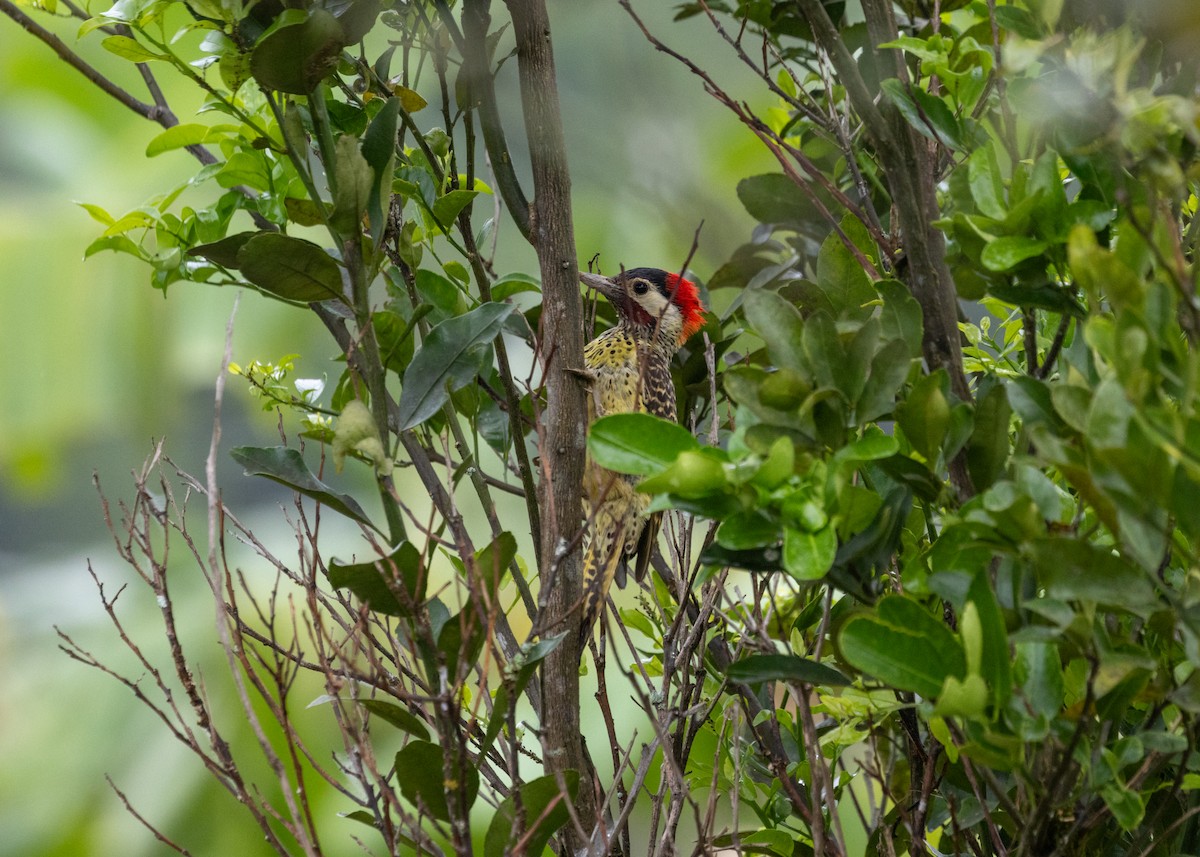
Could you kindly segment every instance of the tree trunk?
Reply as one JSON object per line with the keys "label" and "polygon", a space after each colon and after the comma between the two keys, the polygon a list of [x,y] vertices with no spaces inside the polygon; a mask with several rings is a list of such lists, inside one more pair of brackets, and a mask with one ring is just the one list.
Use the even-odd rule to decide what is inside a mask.
{"label": "tree trunk", "polygon": [[[534,185],[529,236],[539,257],[543,296],[539,336],[546,373],[545,382],[547,403],[541,427],[539,500],[542,508],[542,580],[541,613],[537,624],[544,635],[569,631],[559,647],[544,662],[542,672],[543,711],[542,740],[547,774],[577,770],[581,783],[575,803],[576,816],[586,829],[596,818],[591,769],[584,750],[580,719],[579,665],[581,654],[577,630],[582,589],[582,560],[579,548],[564,553],[563,545],[577,545],[581,519],[581,487],[585,454],[586,420],[585,392],[578,378],[567,370],[583,367],[583,317],[570,204],[570,184],[556,83],[549,21],[544,0],[506,0],[514,24],[522,99]],[[583,846],[567,827],[573,851]]]}

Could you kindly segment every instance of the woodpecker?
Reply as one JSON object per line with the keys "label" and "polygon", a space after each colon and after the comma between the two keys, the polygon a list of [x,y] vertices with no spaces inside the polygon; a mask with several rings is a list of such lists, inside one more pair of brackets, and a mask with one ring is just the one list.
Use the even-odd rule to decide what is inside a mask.
{"label": "woodpecker", "polygon": [[[633,268],[611,279],[590,273],[580,273],[582,283],[606,297],[616,310],[618,322],[585,346],[583,375],[590,383],[589,424],[601,416],[617,413],[644,412],[673,421],[677,419],[676,397],[669,364],[679,347],[704,325],[703,308],[694,284],[678,275],[654,268]],[[584,585],[581,637],[585,644],[594,623],[601,614],[611,582],[619,575],[622,586],[628,557],[636,553],[635,580],[643,579],[657,539],[661,513],[646,516],[650,496],[635,491],[636,477],[614,473],[588,459],[585,467],[583,490],[587,526],[584,562]]]}

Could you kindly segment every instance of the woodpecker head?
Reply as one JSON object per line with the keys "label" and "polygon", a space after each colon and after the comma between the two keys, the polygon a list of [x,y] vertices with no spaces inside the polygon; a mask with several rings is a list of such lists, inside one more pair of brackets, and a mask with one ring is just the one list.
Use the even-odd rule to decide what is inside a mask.
{"label": "woodpecker head", "polygon": [[581,272],[580,278],[585,285],[604,295],[616,309],[621,324],[641,330],[661,341],[666,340],[673,348],[681,345],[704,326],[703,309],[696,286],[691,282],[675,274],[654,268],[632,268],[610,279],[599,275]]}

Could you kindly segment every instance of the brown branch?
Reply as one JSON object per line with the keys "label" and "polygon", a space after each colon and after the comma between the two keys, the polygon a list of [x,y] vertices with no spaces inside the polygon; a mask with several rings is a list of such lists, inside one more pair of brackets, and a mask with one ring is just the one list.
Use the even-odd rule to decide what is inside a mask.
{"label": "brown branch", "polygon": [[110,776],[106,775],[105,779],[121,801],[128,813],[141,824],[159,841],[169,848],[186,857],[191,857],[190,852],[167,837],[138,812],[132,805],[128,797],[115,783]]}
{"label": "brown branch", "polygon": [[[582,383],[568,371],[583,365],[583,319],[570,202],[570,181],[557,87],[549,18],[544,0],[505,0],[514,25],[522,102],[537,208],[530,216],[530,240],[538,254],[543,292],[539,342],[543,352],[551,344],[556,357],[544,365],[547,404],[542,428],[540,456],[544,475],[539,487],[542,512],[541,581],[555,580],[545,604],[548,622],[539,616],[542,626],[570,617],[582,598],[582,558],[578,550],[560,554],[559,545],[580,528],[585,440],[586,401]],[[556,716],[542,718],[544,751],[548,774],[576,770],[581,783],[573,808],[589,827],[599,813],[594,800],[593,769],[584,747],[581,728],[579,670],[581,648],[578,636],[570,633],[543,663],[541,674],[544,709]],[[567,833],[574,850],[584,844],[580,836]]]}
{"label": "brown branch", "polygon": [[[487,30],[490,23],[489,0],[467,0],[463,7],[462,51],[464,58],[464,72],[469,83],[470,99],[478,114],[485,145],[494,173],[497,188],[522,236],[534,244],[531,209],[515,171],[501,119],[496,96],[494,79],[489,68],[486,47]],[[454,21],[447,8],[442,14],[443,20]],[[439,11],[445,7],[445,2],[438,2]]]}

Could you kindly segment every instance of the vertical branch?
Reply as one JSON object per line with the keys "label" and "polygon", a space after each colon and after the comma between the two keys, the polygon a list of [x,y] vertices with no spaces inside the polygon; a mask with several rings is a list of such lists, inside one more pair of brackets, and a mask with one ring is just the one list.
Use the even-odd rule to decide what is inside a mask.
{"label": "vertical branch", "polygon": [[[828,55],[855,111],[860,115],[886,175],[895,215],[892,231],[901,233],[908,269],[906,283],[921,306],[924,323],[923,352],[929,370],[946,368],[954,394],[964,401],[973,401],[964,370],[957,323],[957,297],[953,279],[945,260],[944,236],[931,224],[939,216],[935,191],[935,152],[892,104],[882,100],[878,105],[824,6],[817,0],[795,0],[812,29],[815,42]],[[899,37],[889,0],[862,0],[870,42],[876,46]],[[949,464],[951,479],[963,499],[975,493],[961,453]],[[879,51],[881,71],[906,82],[908,74],[899,51]]]}
{"label": "vertical branch", "polygon": [[[544,0],[506,0],[515,30],[523,108],[535,191],[530,220],[530,239],[538,253],[543,290],[540,342],[554,349],[545,366],[546,407],[540,453],[544,475],[539,489],[543,511],[541,580],[554,582],[545,604],[544,628],[569,619],[580,603],[582,588],[582,559],[579,550],[561,552],[559,545],[571,543],[580,525],[582,507],[581,490],[585,452],[586,400],[581,384],[568,370],[583,366],[583,320],[570,203],[570,183],[557,89],[548,15]],[[544,711],[555,713],[543,721],[543,739],[548,772],[579,771],[580,785],[576,806],[580,817],[590,822],[595,817],[591,769],[583,746],[580,718],[579,664],[581,653],[577,634],[568,633],[562,644],[543,662],[542,679]]]}

